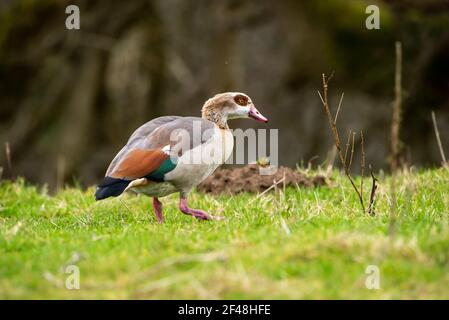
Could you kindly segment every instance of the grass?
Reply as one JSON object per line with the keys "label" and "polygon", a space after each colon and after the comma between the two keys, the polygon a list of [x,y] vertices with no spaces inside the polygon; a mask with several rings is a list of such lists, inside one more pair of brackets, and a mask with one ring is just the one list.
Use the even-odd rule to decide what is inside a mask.
{"label": "grass", "polygon": [[[344,177],[334,172],[332,186],[309,189],[287,188],[286,192],[271,193],[258,198],[250,194],[214,197],[195,193],[190,198],[190,205],[227,217],[224,221],[202,222],[181,214],[177,209],[177,195],[163,198],[166,222],[158,226],[151,210],[151,199],[140,196],[126,195],[120,198],[99,202],[93,200],[93,190],[66,189],[51,197],[45,190],[20,181],[0,183],[0,298],[53,299],[117,298],[158,299],[218,298],[249,299],[408,299],[449,299],[449,238],[448,209],[449,174],[447,170],[436,169],[419,172],[405,172],[398,179],[398,220],[395,236],[388,236],[390,199],[388,177],[379,179],[377,216],[371,217],[361,213],[357,197]],[[376,265],[380,272],[380,290],[370,290],[365,287],[366,267]],[[80,290],[69,290],[65,286],[68,265],[80,267]]]}

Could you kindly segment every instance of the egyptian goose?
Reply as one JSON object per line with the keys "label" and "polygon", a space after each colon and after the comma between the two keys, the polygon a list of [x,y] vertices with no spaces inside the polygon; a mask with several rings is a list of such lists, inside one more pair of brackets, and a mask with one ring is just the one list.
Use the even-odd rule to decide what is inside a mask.
{"label": "egyptian goose", "polygon": [[140,127],[132,134],[127,143],[113,159],[108,168],[105,177],[98,187],[95,194],[96,200],[100,200],[113,196],[118,196],[127,190],[153,197],[153,205],[156,217],[159,223],[163,222],[162,204],[157,197],[163,197],[176,192],[180,192],[179,210],[203,221],[214,218],[202,210],[192,209],[187,205],[187,197],[191,190],[215,171],[215,169],[226,161],[232,153],[234,143],[232,134],[227,124],[227,120],[239,118],[252,118],[258,121],[265,122],[269,121],[256,108],[250,98],[246,94],[235,92],[220,93],[206,101],[202,109],[202,117],[192,117],[166,116],[157,118],[146,123]]}

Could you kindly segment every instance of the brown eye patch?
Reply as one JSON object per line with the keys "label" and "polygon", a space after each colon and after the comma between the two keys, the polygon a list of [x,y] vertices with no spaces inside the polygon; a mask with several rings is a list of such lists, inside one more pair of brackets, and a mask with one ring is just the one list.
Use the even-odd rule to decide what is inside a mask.
{"label": "brown eye patch", "polygon": [[238,95],[234,97],[234,100],[238,105],[245,106],[248,104],[248,98],[246,96],[240,95]]}

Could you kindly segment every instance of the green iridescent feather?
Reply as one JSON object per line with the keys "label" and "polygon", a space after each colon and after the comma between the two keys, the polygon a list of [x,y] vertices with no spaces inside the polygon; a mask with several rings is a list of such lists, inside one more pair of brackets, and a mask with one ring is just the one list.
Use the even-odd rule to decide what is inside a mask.
{"label": "green iridescent feather", "polygon": [[164,178],[165,174],[171,171],[176,167],[176,163],[171,160],[173,159],[169,158],[163,162],[159,167],[159,168],[154,171],[145,177],[147,178],[154,181],[164,181]]}

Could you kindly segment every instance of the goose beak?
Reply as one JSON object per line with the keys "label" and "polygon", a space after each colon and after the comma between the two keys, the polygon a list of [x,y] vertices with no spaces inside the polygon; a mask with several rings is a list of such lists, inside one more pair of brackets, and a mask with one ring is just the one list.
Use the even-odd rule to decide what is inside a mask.
{"label": "goose beak", "polygon": [[267,123],[268,121],[268,119],[261,114],[254,106],[251,106],[248,115],[251,118],[255,119],[257,121]]}

